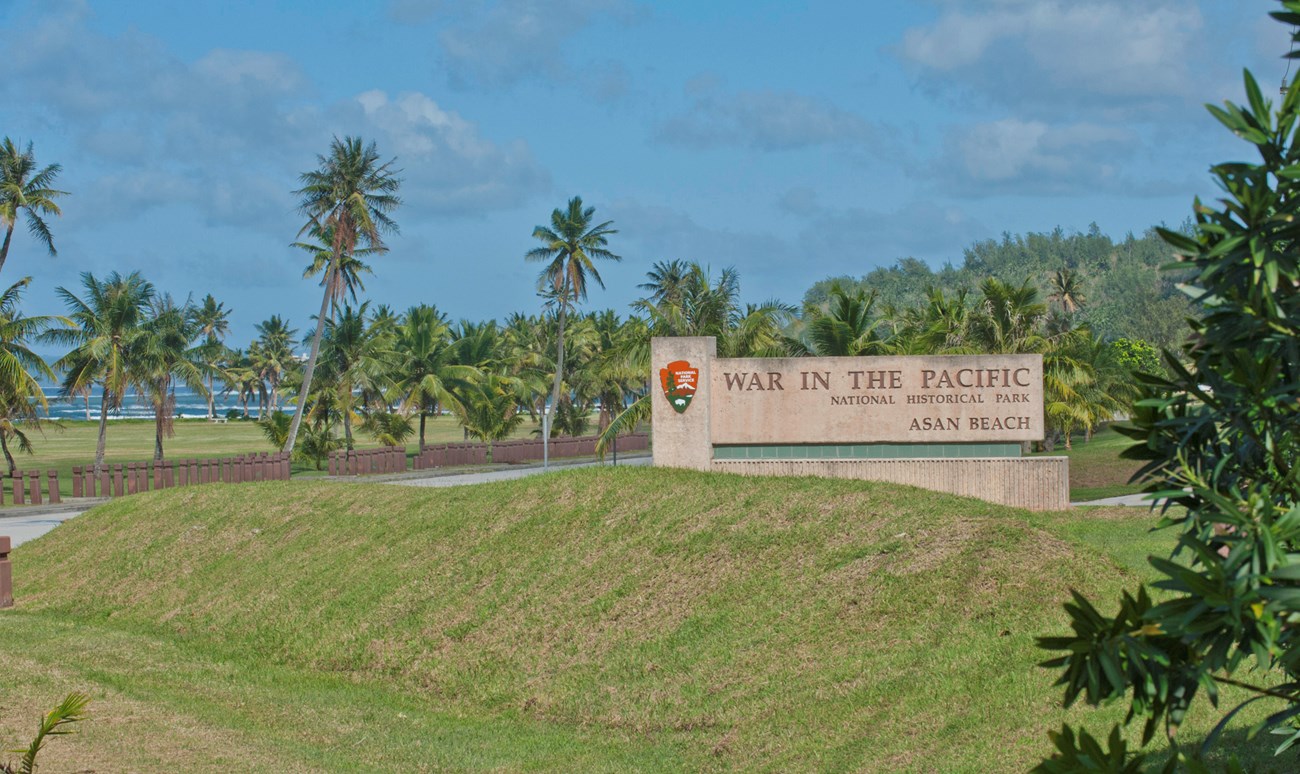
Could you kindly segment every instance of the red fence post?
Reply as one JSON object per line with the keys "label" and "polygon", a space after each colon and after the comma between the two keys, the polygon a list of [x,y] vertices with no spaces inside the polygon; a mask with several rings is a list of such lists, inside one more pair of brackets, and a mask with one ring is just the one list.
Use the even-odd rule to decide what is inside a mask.
{"label": "red fence post", "polygon": [[99,486],[99,497],[111,497],[111,489],[110,466],[106,463],[100,467],[98,472]]}
{"label": "red fence post", "polygon": [[25,487],[23,471],[19,470],[15,470],[11,477],[14,505],[25,505]]}
{"label": "red fence post", "polygon": [[50,468],[47,472],[47,479],[49,502],[53,504],[61,504],[61,494],[59,490],[58,471]]}
{"label": "red fence post", "polygon": [[[72,466],[72,495],[75,499],[83,497],[84,486],[83,477],[83,468],[80,466]],[[2,504],[2,492],[0,492],[0,504]]]}
{"label": "red fence post", "polygon": [[113,488],[114,496],[119,497],[124,496],[123,464],[112,464]]}
{"label": "red fence post", "polygon": [[42,503],[40,475],[38,470],[28,471],[29,490],[30,500],[33,505],[39,505]]}
{"label": "red fence post", "polygon": [[13,607],[12,569],[8,556],[11,550],[11,539],[7,536],[0,536],[0,608]]}
{"label": "red fence post", "polygon": [[126,463],[125,468],[125,477],[126,495],[137,494],[137,477],[136,473],[137,463]]}

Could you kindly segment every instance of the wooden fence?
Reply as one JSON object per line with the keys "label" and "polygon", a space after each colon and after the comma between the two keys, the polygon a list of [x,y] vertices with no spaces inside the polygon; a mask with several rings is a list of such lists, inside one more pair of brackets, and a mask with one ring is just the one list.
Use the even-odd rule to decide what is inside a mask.
{"label": "wooden fence", "polygon": [[388,473],[398,473],[406,471],[406,447],[385,447],[376,449],[354,450],[342,450],[330,452],[328,460],[328,473],[332,476],[351,476]]}
{"label": "wooden fence", "polygon": [[[482,443],[450,443],[425,446],[414,460],[414,468],[418,470],[461,465],[487,464],[487,445]],[[541,439],[529,439],[497,442],[492,445],[493,463],[517,463],[543,460],[543,444]],[[568,438],[555,438],[550,441],[549,456],[553,458],[594,456],[597,438],[593,436]],[[643,451],[649,448],[649,436],[644,434],[620,436],[617,441],[618,451]]]}
{"label": "wooden fence", "polygon": [[72,470],[73,497],[118,497],[147,491],[215,483],[238,483],[262,481],[290,480],[290,455],[283,453],[258,453],[217,459],[184,459],[104,465],[97,475],[93,466],[74,466]]}
{"label": "wooden fence", "polygon": [[[50,469],[45,474],[46,490],[46,497],[42,498],[42,477],[40,472],[33,470],[29,471],[15,470],[10,479],[9,491],[14,505],[39,505],[44,503],[61,504],[57,470]],[[5,503],[5,487],[0,479],[0,506]]]}

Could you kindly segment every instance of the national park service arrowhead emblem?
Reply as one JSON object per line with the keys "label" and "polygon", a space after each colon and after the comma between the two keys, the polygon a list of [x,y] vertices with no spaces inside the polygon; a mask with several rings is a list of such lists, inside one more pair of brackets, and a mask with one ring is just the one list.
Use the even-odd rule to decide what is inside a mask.
{"label": "national park service arrowhead emblem", "polygon": [[661,382],[665,396],[674,410],[679,413],[683,413],[689,405],[697,390],[698,383],[699,369],[691,367],[688,361],[672,361],[664,368],[660,369]]}

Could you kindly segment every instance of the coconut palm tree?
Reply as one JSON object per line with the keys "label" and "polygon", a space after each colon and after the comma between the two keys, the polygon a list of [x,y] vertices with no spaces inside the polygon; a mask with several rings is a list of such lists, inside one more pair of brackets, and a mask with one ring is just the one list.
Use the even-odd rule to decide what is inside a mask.
{"label": "coconut palm tree", "polygon": [[31,142],[23,152],[8,136],[0,144],[0,223],[5,227],[5,235],[0,248],[0,271],[4,266],[20,211],[24,212],[29,233],[45,246],[51,256],[57,255],[48,226],[42,215],[61,215],[61,210],[55,200],[68,194],[52,187],[61,170],[60,164],[51,164],[38,171]]}
{"label": "coconut palm tree", "polygon": [[301,197],[300,210],[309,220],[298,233],[331,233],[330,262],[325,271],[323,295],[296,409],[284,450],[292,452],[311,389],[322,337],[339,281],[337,277],[341,266],[353,257],[359,245],[382,252],[385,248],[381,234],[397,233],[398,227],[389,215],[402,203],[397,195],[401,182],[391,160],[382,164],[374,142],[365,145],[359,137],[347,137],[342,140],[336,138],[332,141],[329,153],[318,157],[319,167],[300,176],[302,187],[294,193]]}
{"label": "coconut palm tree", "polygon": [[140,327],[140,335],[135,337],[129,351],[128,378],[149,401],[155,417],[155,440],[154,461],[160,461],[164,459],[163,438],[174,435],[173,420],[175,413],[175,386],[178,381],[199,393],[206,392],[200,347],[190,347],[198,332],[193,307],[188,303],[179,306],[168,293],[154,298],[148,305],[147,317]]}
{"label": "coconut palm tree", "polygon": [[675,259],[668,261],[659,261],[654,263],[650,271],[646,274],[647,282],[638,285],[639,289],[650,291],[647,300],[653,304],[662,304],[675,305],[681,302],[684,288],[691,273],[691,265],[685,261]]}
{"label": "coconut palm tree", "polygon": [[[296,242],[291,245],[307,252],[311,257],[311,262],[304,268],[303,279],[320,274],[322,278],[320,283],[330,297],[331,319],[335,310],[348,297],[356,304],[358,290],[364,291],[365,287],[361,278],[362,274],[373,275],[373,269],[361,259],[366,256],[380,254],[387,251],[382,247],[355,247],[351,253],[341,257],[336,270],[331,275],[329,271],[333,257],[334,231],[332,227],[320,228],[313,226],[310,230],[311,242]],[[330,287],[325,287],[327,279],[333,282]]]}
{"label": "coconut palm tree", "polygon": [[483,376],[466,390],[463,398],[453,410],[470,435],[487,443],[487,461],[492,462],[492,442],[508,437],[525,418],[519,410],[516,391],[512,378],[501,374],[490,373]]}
{"label": "coconut palm tree", "polygon": [[0,449],[3,453],[11,476],[16,468],[10,445],[12,440],[22,452],[33,453],[33,448],[27,432],[40,429],[43,423],[42,412],[49,408],[40,380],[54,381],[54,372],[44,360],[29,347],[31,343],[48,337],[49,333],[73,325],[67,318],[51,316],[23,316],[18,308],[22,292],[31,282],[31,277],[25,277],[0,294]]}
{"label": "coconut palm tree", "polygon": [[394,395],[405,412],[419,412],[419,442],[421,449],[425,444],[426,417],[441,407],[453,409],[458,401],[453,391],[473,380],[478,373],[475,367],[456,363],[456,348],[452,345],[451,333],[445,317],[434,306],[416,305],[408,310],[397,328]]}
{"label": "coconut palm tree", "polygon": [[296,366],[292,348],[298,330],[289,327],[288,322],[277,315],[272,316],[254,327],[259,336],[255,346],[250,346],[250,359],[255,370],[268,386],[269,390],[268,403],[272,411],[279,410],[279,389],[287,372]]}
{"label": "coconut palm tree", "polygon": [[831,288],[826,311],[817,310],[807,328],[806,334],[810,350],[820,356],[861,356],[882,354],[886,348],[886,342],[879,332],[881,319],[872,314],[876,296],[860,287],[850,291],[837,284]]}
{"label": "coconut palm tree", "polygon": [[608,236],[617,233],[608,221],[593,225],[595,207],[584,208],[580,197],[574,196],[565,209],[553,209],[550,226],[536,226],[532,236],[543,244],[526,253],[526,260],[546,262],[538,281],[539,289],[555,306],[558,326],[556,368],[550,404],[557,407],[564,371],[565,325],[567,313],[570,307],[587,298],[587,282],[589,277],[603,288],[604,284],[592,259],[620,261],[621,257],[607,250]]}
{"label": "coconut palm tree", "polygon": [[1067,314],[1073,314],[1086,304],[1086,298],[1083,288],[1083,281],[1078,273],[1069,269],[1057,269],[1049,278],[1049,301],[1058,302]]}
{"label": "coconut palm tree", "polygon": [[65,288],[59,287],[56,292],[63,299],[75,328],[64,331],[51,331],[49,337],[52,341],[74,347],[53,366],[64,374],[62,386],[65,394],[72,394],[97,383],[101,388],[101,406],[95,462],[96,471],[103,470],[108,412],[120,406],[130,383],[129,376],[130,356],[135,341],[141,334],[140,328],[146,307],[156,295],[154,287],[137,272],[124,276],[114,272],[101,281],[88,272],[81,275],[85,298],[80,298]]}
{"label": "coconut palm tree", "polygon": [[344,429],[346,449],[354,449],[352,429],[362,418],[355,409],[358,394],[363,405],[386,409],[385,392],[392,389],[393,339],[386,332],[367,321],[369,303],[365,302],[358,309],[345,305],[340,310],[336,321],[327,321],[322,361],[322,393],[328,393]]}
{"label": "coconut palm tree", "polygon": [[203,339],[197,352],[198,360],[205,374],[208,399],[207,415],[209,419],[215,417],[214,392],[213,386],[214,378],[221,378],[224,367],[230,359],[230,351],[224,346],[223,341],[229,330],[229,317],[231,310],[226,309],[224,303],[218,303],[211,294],[207,294],[203,300],[201,305],[193,309],[193,322],[196,328],[197,335]]}

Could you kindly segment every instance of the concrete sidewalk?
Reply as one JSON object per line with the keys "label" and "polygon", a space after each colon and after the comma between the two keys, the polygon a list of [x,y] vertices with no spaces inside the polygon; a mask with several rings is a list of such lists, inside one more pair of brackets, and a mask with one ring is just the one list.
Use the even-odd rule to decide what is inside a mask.
{"label": "concrete sidewalk", "polygon": [[1132,494],[1089,501],[1072,502],[1071,506],[1131,506],[1150,507],[1154,503],[1150,500],[1146,499],[1147,494]]}
{"label": "concrete sidewalk", "polygon": [[106,498],[95,498],[72,503],[65,503],[58,505],[45,505],[22,508],[8,508],[0,511],[0,535],[7,535],[11,538],[13,548],[41,536],[68,520],[95,506],[108,501]]}
{"label": "concrete sidewalk", "polygon": [[[549,469],[542,468],[540,464],[527,467],[512,467],[508,469],[456,474],[440,473],[426,477],[416,478],[407,473],[404,477],[377,482],[403,486],[422,487],[446,487],[476,484],[507,480],[513,480],[535,475],[562,470],[600,466],[601,462],[582,462],[578,463],[557,464],[553,462]],[[651,464],[652,458],[648,455],[620,458],[618,466],[645,466]],[[351,480],[364,483],[366,476]],[[606,461],[605,466],[611,466],[612,462]]]}

